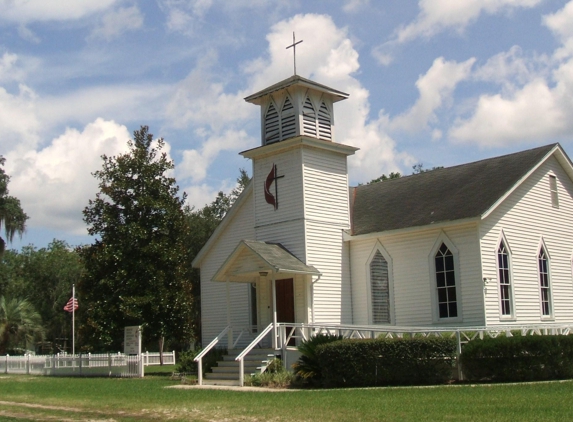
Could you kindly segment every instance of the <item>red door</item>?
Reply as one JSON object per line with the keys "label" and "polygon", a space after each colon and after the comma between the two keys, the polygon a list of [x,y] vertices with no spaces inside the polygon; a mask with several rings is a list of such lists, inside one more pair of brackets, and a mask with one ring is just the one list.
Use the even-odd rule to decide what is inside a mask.
{"label": "red door", "polygon": [[[294,294],[293,279],[284,279],[282,280],[276,280],[276,294],[277,316],[277,322],[282,323],[295,323],[294,298]],[[295,338],[291,338],[288,344],[290,346],[295,346]],[[287,337],[291,334],[293,327],[287,327]]]}
{"label": "red door", "polygon": [[276,294],[277,316],[277,322],[295,322],[294,301],[294,296],[293,279],[284,279],[282,280],[276,280]]}

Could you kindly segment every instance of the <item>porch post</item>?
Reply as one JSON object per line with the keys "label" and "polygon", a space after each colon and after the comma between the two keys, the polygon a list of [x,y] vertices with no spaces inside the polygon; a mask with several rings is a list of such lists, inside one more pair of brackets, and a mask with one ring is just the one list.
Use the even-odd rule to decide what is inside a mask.
{"label": "porch post", "polygon": [[[226,295],[227,317],[227,326],[231,326],[230,302],[230,285],[229,280],[227,277],[226,284]],[[233,343],[233,331],[231,327],[228,332],[228,344],[227,348],[228,350],[232,349]]]}
{"label": "porch post", "polygon": [[272,290],[273,312],[273,336],[272,345],[273,349],[277,350],[277,337],[278,333],[277,328],[277,317],[276,294],[276,285],[275,274],[273,270],[272,277]]}

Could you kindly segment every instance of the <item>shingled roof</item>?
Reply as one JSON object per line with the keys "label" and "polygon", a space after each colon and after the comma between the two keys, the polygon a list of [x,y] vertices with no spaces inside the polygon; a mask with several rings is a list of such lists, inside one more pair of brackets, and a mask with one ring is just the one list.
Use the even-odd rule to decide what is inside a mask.
{"label": "shingled roof", "polygon": [[439,169],[404,177],[351,188],[350,197],[352,212],[352,236],[421,226],[481,216],[507,192],[558,144],[553,144],[516,153],[447,168]]}

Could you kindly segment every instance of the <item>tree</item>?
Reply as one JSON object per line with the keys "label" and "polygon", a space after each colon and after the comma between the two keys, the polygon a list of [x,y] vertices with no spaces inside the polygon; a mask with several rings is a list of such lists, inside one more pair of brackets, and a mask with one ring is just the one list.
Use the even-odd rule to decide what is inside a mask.
{"label": "tree", "polygon": [[4,226],[5,240],[0,236],[0,255],[4,252],[6,244],[6,240],[11,243],[16,232],[21,236],[25,230],[25,224],[28,217],[24,212],[21,207],[19,199],[8,195],[8,183],[10,178],[5,172],[3,168],[6,159],[0,155],[0,231]]}
{"label": "tree", "polygon": [[38,249],[32,245],[23,247],[19,254],[12,253],[8,250],[1,268],[6,269],[9,277],[6,295],[13,297],[24,294],[27,300],[31,303],[41,316],[45,332],[45,339],[56,343],[62,338],[71,336],[71,316],[62,309],[70,297],[72,285],[78,282],[83,268],[78,254],[64,241],[54,239],[47,247]]}
{"label": "tree", "polygon": [[430,169],[425,169],[423,163],[419,163],[412,166],[413,172],[412,174],[418,174],[443,168],[443,166],[435,166]]}
{"label": "tree", "polygon": [[42,322],[40,316],[35,310],[32,304],[25,299],[20,299],[16,298],[10,299],[0,296],[0,355],[4,355],[8,349],[28,348],[36,338],[41,338],[43,334]]}
{"label": "tree", "polygon": [[166,144],[161,138],[154,142],[147,126],[142,126],[129,143],[129,152],[115,157],[102,156],[103,168],[93,174],[99,181],[100,191],[84,210],[84,220],[88,225],[88,234],[100,237],[91,245],[78,249],[86,270],[78,286],[80,302],[79,316],[82,322],[80,337],[92,346],[109,350],[120,348],[125,326],[142,325],[145,337],[158,342],[162,353],[165,338],[189,342],[193,335],[193,301],[191,283],[191,261],[186,241],[189,236],[189,225],[183,209],[185,195],[179,198],[175,179],[166,175],[175,167],[162,150]]}
{"label": "tree", "polygon": [[392,172],[387,176],[384,174],[383,174],[379,177],[375,179],[373,179],[369,182],[367,183],[368,185],[382,181],[383,181],[400,178],[402,176],[400,172]]}

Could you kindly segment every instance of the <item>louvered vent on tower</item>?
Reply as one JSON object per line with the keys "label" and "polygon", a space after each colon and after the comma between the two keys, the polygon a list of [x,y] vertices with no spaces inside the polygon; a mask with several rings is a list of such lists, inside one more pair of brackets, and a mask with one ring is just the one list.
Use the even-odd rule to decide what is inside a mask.
{"label": "louvered vent on tower", "polygon": [[265,143],[270,144],[279,141],[280,137],[279,126],[279,118],[278,113],[272,101],[266,113],[265,120]]}
{"label": "louvered vent on tower", "polygon": [[292,103],[287,96],[281,114],[281,140],[296,136],[296,118],[294,112],[294,108]]}
{"label": "louvered vent on tower", "polygon": [[331,125],[331,118],[330,113],[324,102],[322,102],[318,114],[318,122],[319,138],[327,140],[332,140]]}
{"label": "louvered vent on tower", "polygon": [[308,136],[317,137],[316,114],[312,103],[308,97],[307,97],[304,103],[303,108],[303,133]]}

